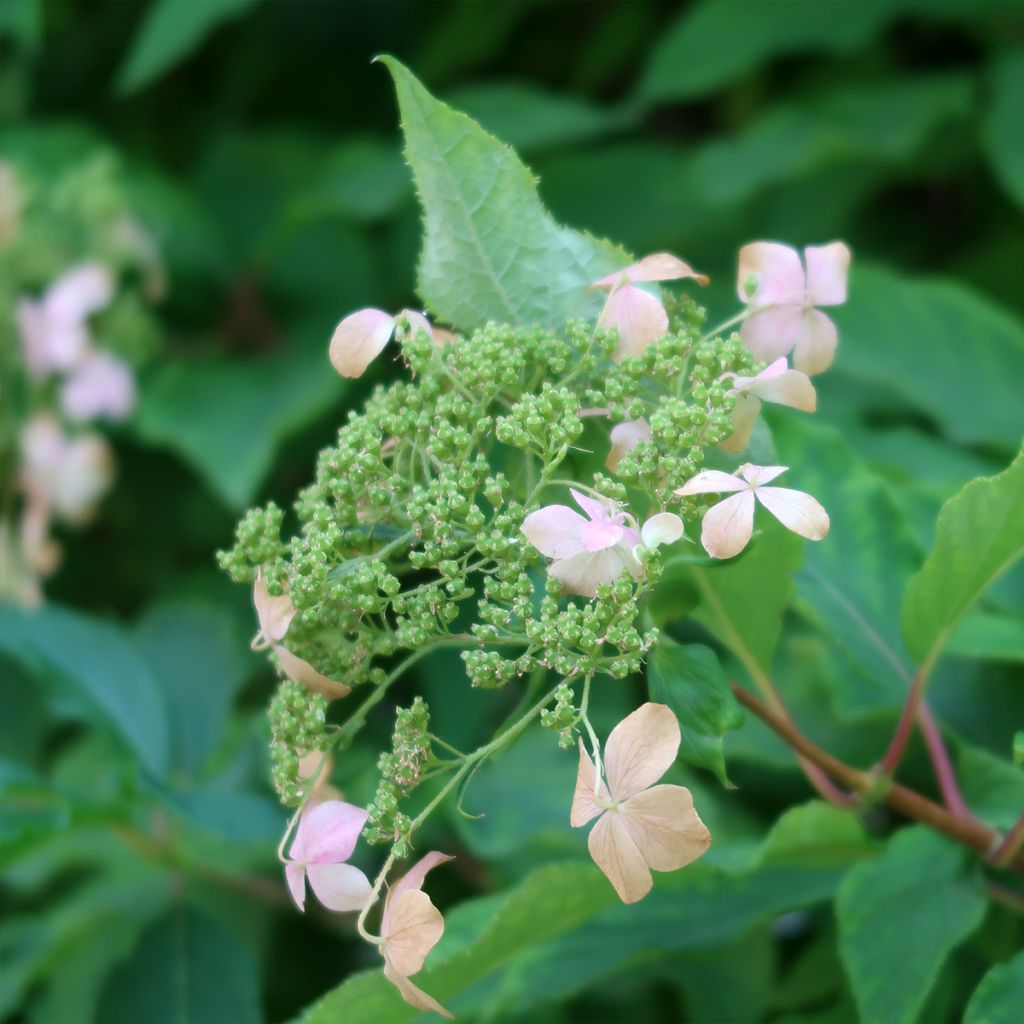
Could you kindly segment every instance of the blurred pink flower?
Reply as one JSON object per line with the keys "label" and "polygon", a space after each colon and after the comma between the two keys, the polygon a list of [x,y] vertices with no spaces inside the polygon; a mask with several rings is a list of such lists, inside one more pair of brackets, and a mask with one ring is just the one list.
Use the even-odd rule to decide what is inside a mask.
{"label": "blurred pink flower", "polygon": [[738,278],[739,298],[755,309],[740,328],[743,340],[758,359],[771,362],[792,352],[794,368],[811,375],[825,371],[832,363],[837,342],[837,332],[832,319],[815,307],[840,305],[846,300],[848,270],[852,254],[843,242],[834,242],[824,246],[805,248],[806,271],[796,250],[778,243],[758,242],[744,246],[740,251]]}
{"label": "blurred pink flower", "polygon": [[94,351],[86,354],[72,370],[61,387],[60,396],[61,408],[71,421],[82,422],[101,417],[116,421],[125,418],[133,410],[136,400],[136,388],[134,376],[129,366],[115,357],[104,352]]}
{"label": "blurred pink flower", "polygon": [[579,766],[570,819],[572,827],[581,827],[598,818],[587,840],[591,856],[625,903],[638,902],[652,887],[651,870],[674,871],[700,857],[710,846],[711,836],[694,808],[691,792],[683,786],[656,783],[675,761],[682,735],[675,714],[666,705],[646,703],[624,719],[611,732],[604,751],[604,780],[597,779],[595,767],[581,740]]}
{"label": "blurred pink flower", "polygon": [[253,601],[257,614],[259,629],[251,644],[253,650],[272,648],[281,669],[290,680],[301,684],[311,691],[319,693],[331,700],[346,696],[351,692],[351,687],[333,680],[319,672],[308,662],[298,657],[281,643],[285,636],[295,615],[295,610],[287,593],[276,596],[269,595],[261,568],[257,573],[253,591]]}
{"label": "blurred pink flower", "polygon": [[655,282],[688,278],[696,280],[702,285],[708,282],[708,277],[697,273],[685,262],[668,253],[657,253],[648,256],[621,270],[595,281],[591,286],[609,292],[597,324],[601,328],[617,328],[619,336],[618,345],[613,355],[615,361],[641,354],[646,347],[667,333],[669,325],[666,311],[658,298],[636,286],[636,282]]}
{"label": "blurred pink flower", "polygon": [[91,343],[87,322],[89,316],[106,306],[114,295],[114,279],[107,269],[97,263],[86,263],[72,268],[53,283],[40,300],[24,298],[17,303],[16,315],[24,356],[30,373],[37,377],[43,377],[55,371],[68,371],[85,355]]}
{"label": "blurred pink flower", "polygon": [[435,867],[454,858],[436,851],[427,854],[390,888],[385,901],[381,926],[382,945],[381,952],[385,962],[384,975],[397,989],[407,1003],[421,1010],[436,1012],[451,1020],[453,1015],[432,997],[410,981],[410,977],[420,971],[428,954],[445,932],[443,917],[422,888],[426,874]]}
{"label": "blurred pink flower", "polygon": [[334,331],[329,345],[329,358],[336,371],[343,377],[359,378],[371,363],[384,349],[398,328],[408,333],[424,333],[439,345],[451,340],[451,333],[439,329],[435,331],[424,314],[411,310],[402,310],[396,317],[376,308],[367,308],[348,315],[339,322]]}
{"label": "blurred pink flower", "polygon": [[365,809],[337,800],[329,800],[303,809],[285,868],[286,880],[293,899],[300,911],[304,909],[306,879],[319,901],[328,909],[340,912],[362,910],[371,896],[371,886],[365,874],[357,868],[344,862],[352,855],[368,815]]}
{"label": "blurred pink flower", "polygon": [[828,515],[818,501],[806,493],[786,488],[763,486],[787,470],[785,466],[763,467],[746,464],[739,467],[736,475],[714,470],[703,470],[674,493],[683,496],[707,493],[736,492],[705,512],[702,524],[702,545],[713,558],[730,558],[741,552],[752,538],[755,505],[757,500],[789,530],[809,540],[821,540],[828,534],[830,524]]}
{"label": "blurred pink flower", "polygon": [[736,401],[732,412],[733,432],[717,447],[728,452],[740,452],[746,449],[763,401],[784,405],[806,412],[814,412],[816,408],[816,393],[807,375],[797,370],[789,369],[786,358],[781,357],[755,376],[724,375],[723,384],[728,376],[732,378],[728,393],[735,396]]}

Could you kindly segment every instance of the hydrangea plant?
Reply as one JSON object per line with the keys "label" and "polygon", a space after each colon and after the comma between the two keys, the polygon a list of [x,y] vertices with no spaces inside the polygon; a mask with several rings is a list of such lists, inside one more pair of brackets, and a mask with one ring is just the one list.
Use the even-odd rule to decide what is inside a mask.
{"label": "hydrangea plant", "polygon": [[[295,810],[278,849],[296,905],[303,910],[307,885],[328,910],[358,913],[357,930],[383,957],[385,975],[410,1005],[444,1014],[448,1011],[411,981],[444,931],[443,918],[423,888],[428,872],[451,858],[440,851],[419,854],[420,829],[440,803],[455,796],[480,766],[534,726],[579,758],[575,793],[565,793],[566,827],[587,828],[590,854],[624,903],[640,901],[652,887],[651,871],[677,871],[701,856],[713,841],[688,788],[659,781],[680,754],[725,778],[720,736],[742,719],[737,699],[791,741],[817,790],[840,806],[890,796],[889,780],[907,739],[904,724],[877,773],[841,777],[794,731],[778,691],[753,656],[738,655],[767,703],[741,687],[677,674],[689,700],[672,701],[663,675],[677,648],[655,625],[658,588],[668,566],[690,568],[696,586],[708,589],[713,572],[782,543],[772,519],[802,539],[826,540],[829,514],[812,495],[775,483],[784,471],[760,416],[764,401],[809,414],[818,405],[811,377],[828,369],[838,344],[835,325],[821,309],[844,302],[850,253],[838,240],[799,252],[778,242],[752,242],[739,253],[736,287],[741,309],[722,323],[710,326],[698,292],[708,279],[672,253],[634,257],[611,244],[556,225],[539,203],[535,183],[517,156],[467,118],[434,99],[400,63],[384,58],[396,85],[410,163],[423,207],[425,228],[419,289],[428,311],[363,309],[343,316],[327,346],[330,365],[345,377],[360,377],[375,360],[391,358],[403,366],[397,381],[377,387],[319,457],[312,483],[297,496],[285,537],[285,511],[273,504],[248,512],[221,563],[235,581],[251,586],[259,629],[253,647],[267,650],[281,678],[270,707],[273,780],[283,804]],[[376,794],[366,808],[333,798],[323,786],[332,756],[349,746],[373,710],[421,658],[446,647],[460,651],[467,687],[517,690],[519,708],[486,744],[464,753],[435,731],[423,697],[396,711],[392,744],[379,756]],[[643,673],[650,662],[650,698],[625,717],[602,743],[591,717],[592,693]],[[348,862],[360,841],[382,850],[373,880]],[[947,819],[931,819],[896,793],[894,806],[968,842]],[[397,881],[398,864],[417,856]]]}

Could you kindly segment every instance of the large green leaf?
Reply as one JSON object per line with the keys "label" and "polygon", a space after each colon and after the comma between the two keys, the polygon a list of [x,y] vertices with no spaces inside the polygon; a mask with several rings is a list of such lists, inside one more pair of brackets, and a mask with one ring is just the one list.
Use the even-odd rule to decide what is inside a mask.
{"label": "large green leaf", "polygon": [[996,174],[1005,190],[1024,208],[1024,134],[1020,126],[1021,112],[1024,107],[1024,52],[1018,49],[1004,53],[994,64],[991,77],[991,96],[990,107],[984,124],[983,137]]}
{"label": "large green leaf", "polygon": [[159,778],[165,775],[169,764],[169,733],[167,715],[159,684],[145,660],[117,626],[51,604],[33,612],[5,605],[0,616],[0,651],[59,684],[74,707],[110,726],[129,745],[143,766]]}
{"label": "large green leaf", "polygon": [[1021,616],[981,610],[968,614],[954,631],[946,646],[947,653],[955,655],[986,660],[1024,662],[1024,620]]}
{"label": "large green leaf", "polygon": [[838,891],[837,912],[841,952],[863,1019],[876,1024],[913,1024],[951,951],[977,928],[984,915],[987,903],[980,879],[965,874],[966,851],[922,827],[903,829],[891,840],[883,856],[853,868]]}
{"label": "large green leaf", "polygon": [[294,342],[283,352],[242,362],[228,358],[167,362],[146,382],[135,424],[142,439],[177,451],[201,473],[212,490],[233,510],[248,506],[272,462],[278,444],[293,431],[336,403],[347,387],[331,368],[326,351],[330,328],[326,323],[314,322],[298,332]]}
{"label": "large green leaf", "polygon": [[130,93],[151,82],[185,58],[195,49],[221,24],[235,17],[254,4],[256,0],[154,0],[147,11],[142,25],[134,39],[118,75],[118,90],[122,93]]}
{"label": "large green leaf", "polygon": [[260,1007],[260,983],[256,960],[251,951],[216,920],[192,908],[179,906],[145,932],[134,951],[112,975],[102,995],[98,1016],[106,1024],[182,1024],[186,1022],[230,1022],[234,1024],[257,1024],[263,1019]]}
{"label": "large green leaf", "polygon": [[[831,312],[840,328],[840,344],[834,373],[879,387],[898,396],[911,409],[932,419],[946,436],[958,442],[990,444],[1012,452],[1020,445],[1021,419],[1007,412],[1020,406],[1016,382],[1024,378],[1024,327],[1018,320],[966,287],[952,282],[905,277],[888,270],[854,262],[849,303]],[[821,395],[827,403],[832,374],[822,380]],[[872,411],[891,414],[892,405]]]}
{"label": "large green leaf", "polygon": [[903,605],[902,624],[907,647],[925,672],[929,671],[961,619],[983,592],[1024,553],[1024,451],[1023,447],[1013,463],[1001,475],[972,481],[944,505],[938,520],[936,541],[921,570],[910,582]]}
{"label": "large green leaf", "polygon": [[743,554],[730,562],[709,567],[693,566],[692,577],[701,597],[701,602],[694,614],[733,654],[744,666],[752,677],[771,674],[772,660],[781,630],[783,614],[793,595],[792,575],[801,565],[803,545],[799,538],[785,530],[763,509],[759,509],[756,524],[761,533]]}
{"label": "large green leaf", "polygon": [[571,317],[597,315],[602,299],[587,290],[588,283],[629,263],[628,254],[611,244],[557,225],[541,204],[533,175],[515,153],[468,117],[435,99],[400,62],[381,57],[393,76],[400,109],[408,159],[424,213],[425,234],[419,267],[419,293],[436,317],[462,330],[470,330],[490,320],[520,324],[560,325]]}
{"label": "large green leaf", "polygon": [[712,770],[724,785],[728,785],[722,738],[725,732],[742,724],[745,715],[734,697],[714,651],[702,645],[681,645],[662,635],[648,661],[648,688],[652,701],[666,704],[676,713],[682,735],[679,756],[684,762]]}
{"label": "large green leaf", "polygon": [[1024,1006],[1024,950],[1008,962],[991,968],[982,980],[972,996],[965,1013],[964,1024],[1017,1024]]}

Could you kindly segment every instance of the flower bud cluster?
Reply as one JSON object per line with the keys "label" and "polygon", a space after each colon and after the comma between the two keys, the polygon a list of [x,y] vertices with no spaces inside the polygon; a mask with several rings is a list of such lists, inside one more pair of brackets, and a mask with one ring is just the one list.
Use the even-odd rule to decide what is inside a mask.
{"label": "flower bud cluster", "polygon": [[300,760],[305,753],[327,750],[328,739],[325,727],[327,701],[322,695],[312,693],[299,683],[285,680],[279,686],[271,702],[268,713],[271,735],[270,746],[273,784],[283,804],[290,807],[298,807],[304,794],[305,783],[301,775]]}
{"label": "flower bud cluster", "polygon": [[580,716],[575,703],[575,693],[569,682],[564,682],[555,689],[555,702],[553,707],[543,709],[540,714],[541,726],[558,732],[558,744],[563,749],[570,749],[575,745]]}

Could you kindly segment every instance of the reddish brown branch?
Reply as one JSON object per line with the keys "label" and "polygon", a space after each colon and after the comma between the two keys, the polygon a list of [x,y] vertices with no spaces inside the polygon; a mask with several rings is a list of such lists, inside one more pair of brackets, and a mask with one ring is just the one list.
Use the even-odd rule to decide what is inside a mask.
{"label": "reddish brown branch", "polygon": [[[1002,842],[999,833],[973,818],[955,815],[944,807],[897,783],[891,783],[880,797],[880,801],[904,816],[920,822],[988,857]],[[819,768],[835,781],[853,792],[871,794],[877,790],[878,779],[847,764],[817,746],[800,732],[792,721],[775,711],[753,694],[734,682],[731,686],[738,701],[764,722],[802,758]],[[1024,874],[1024,858],[1018,850],[1004,866]]]}

